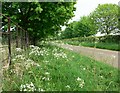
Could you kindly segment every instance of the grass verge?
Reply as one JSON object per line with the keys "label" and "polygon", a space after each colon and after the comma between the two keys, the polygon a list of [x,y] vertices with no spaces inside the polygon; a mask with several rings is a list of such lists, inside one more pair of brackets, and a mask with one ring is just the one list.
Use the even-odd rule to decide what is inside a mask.
{"label": "grass verge", "polygon": [[84,56],[82,56],[76,53],[54,46],[46,45],[47,46],[41,48],[36,46],[30,46],[30,50],[28,51],[17,49],[17,55],[14,55],[12,61],[12,65],[10,70],[4,71],[4,81],[3,91],[118,91],[119,87],[119,74],[118,69],[112,67],[100,62],[96,61]]}
{"label": "grass verge", "polygon": [[120,49],[119,44],[113,43],[105,43],[101,42],[97,43],[93,43],[85,42],[86,43],[81,43],[82,46],[94,47],[98,48],[111,50],[120,51]]}

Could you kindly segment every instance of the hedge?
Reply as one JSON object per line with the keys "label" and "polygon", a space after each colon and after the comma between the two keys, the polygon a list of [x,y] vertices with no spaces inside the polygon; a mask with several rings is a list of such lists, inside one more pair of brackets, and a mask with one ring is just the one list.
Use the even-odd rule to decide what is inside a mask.
{"label": "hedge", "polygon": [[86,42],[107,42],[112,43],[110,42],[115,43],[120,43],[120,35],[108,35],[106,36],[101,36],[97,37],[93,36],[85,37],[80,37],[68,39],[64,39],[64,41],[73,41]]}

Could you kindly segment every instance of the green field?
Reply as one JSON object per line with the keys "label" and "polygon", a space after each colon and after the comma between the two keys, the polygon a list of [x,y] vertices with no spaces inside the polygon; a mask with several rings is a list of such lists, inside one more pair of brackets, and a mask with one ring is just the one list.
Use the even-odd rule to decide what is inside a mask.
{"label": "green field", "polygon": [[98,62],[87,57],[79,55],[79,54],[66,50],[53,46],[49,45],[45,45],[47,46],[40,48],[36,46],[31,46],[30,50],[27,52],[23,53],[24,50],[17,49],[18,53],[18,54],[13,56],[11,70],[7,71],[4,72],[4,83],[3,90],[6,91],[118,91],[119,85],[118,69],[116,69],[101,62]]}

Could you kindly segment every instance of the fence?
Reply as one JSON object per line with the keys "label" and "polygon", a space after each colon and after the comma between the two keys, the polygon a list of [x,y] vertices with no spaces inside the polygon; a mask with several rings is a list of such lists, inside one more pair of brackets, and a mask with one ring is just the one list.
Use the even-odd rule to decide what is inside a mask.
{"label": "fence", "polygon": [[0,19],[2,20],[1,22],[2,24],[0,28],[0,43],[1,41],[0,46],[0,50],[1,54],[0,57],[2,62],[7,62],[10,66],[11,62],[11,56],[13,52],[16,48],[21,48],[26,50],[29,44],[29,39],[28,35],[29,36],[27,31],[25,30],[19,25],[12,20],[11,19],[10,17],[6,17],[4,14],[0,14]]}

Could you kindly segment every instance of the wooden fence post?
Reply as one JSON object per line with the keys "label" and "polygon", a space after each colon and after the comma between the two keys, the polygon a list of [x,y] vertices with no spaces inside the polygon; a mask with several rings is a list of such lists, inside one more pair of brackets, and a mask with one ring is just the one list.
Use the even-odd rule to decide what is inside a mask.
{"label": "wooden fence post", "polygon": [[9,55],[8,58],[9,56],[8,60],[10,66],[11,64],[11,38],[10,25],[10,17],[8,17],[8,48]]}
{"label": "wooden fence post", "polygon": [[20,29],[21,35],[20,33],[21,37],[21,47],[23,50],[23,31],[20,27],[21,31]]}
{"label": "wooden fence post", "polygon": [[26,31],[24,29],[24,49],[26,50],[27,45],[26,40]]}
{"label": "wooden fence post", "polygon": [[24,28],[23,31],[23,46],[26,51],[25,47],[26,49],[26,40],[25,36],[26,34]]}
{"label": "wooden fence post", "polygon": [[26,38],[27,48],[29,45],[29,38],[28,35],[29,37],[27,30],[26,32]]}
{"label": "wooden fence post", "polygon": [[16,25],[16,48],[18,48],[18,25]]}

